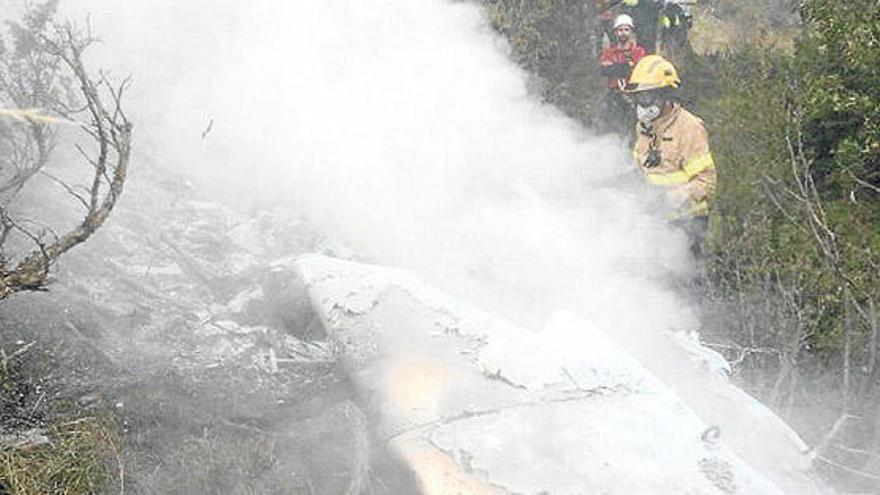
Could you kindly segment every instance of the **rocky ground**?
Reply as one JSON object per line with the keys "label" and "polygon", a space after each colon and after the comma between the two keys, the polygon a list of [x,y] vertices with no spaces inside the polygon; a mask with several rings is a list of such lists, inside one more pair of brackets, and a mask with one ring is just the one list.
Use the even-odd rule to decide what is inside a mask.
{"label": "rocky ground", "polygon": [[[276,208],[245,216],[203,196],[186,180],[150,177],[146,173],[130,183],[119,208],[97,235],[63,259],[49,292],[18,294],[0,304],[0,346],[3,350],[3,380],[6,393],[1,406],[4,452],[59,444],[56,423],[110,417],[119,439],[111,443],[105,490],[129,493],[272,493],[338,494],[367,489],[372,493],[406,493],[406,480],[383,454],[371,448],[369,427],[309,305],[291,264],[296,255],[312,251],[340,254],[338,250],[294,211]],[[0,493],[17,491],[7,479]]]}

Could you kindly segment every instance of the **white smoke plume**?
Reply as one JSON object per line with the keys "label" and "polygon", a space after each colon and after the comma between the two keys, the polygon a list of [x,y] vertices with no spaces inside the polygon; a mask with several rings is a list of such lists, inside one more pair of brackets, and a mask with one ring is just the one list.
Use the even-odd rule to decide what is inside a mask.
{"label": "white smoke plume", "polygon": [[[213,188],[219,200],[249,208],[288,203],[304,209],[313,221],[371,261],[413,269],[426,280],[493,311],[537,328],[554,308],[574,309],[610,331],[633,332],[645,329],[693,328],[694,316],[661,280],[686,272],[688,264],[684,235],[667,227],[660,214],[649,213],[650,199],[637,189],[606,186],[629,170],[628,153],[617,140],[598,138],[527,92],[526,74],[509,59],[507,45],[493,33],[477,4],[436,0],[320,0],[276,1],[64,0],[63,15],[80,20],[89,12],[91,25],[104,41],[91,51],[92,60],[120,76],[130,73],[135,79],[129,102],[138,132],[135,167],[156,166],[187,173]],[[636,177],[618,182],[637,183]]]}

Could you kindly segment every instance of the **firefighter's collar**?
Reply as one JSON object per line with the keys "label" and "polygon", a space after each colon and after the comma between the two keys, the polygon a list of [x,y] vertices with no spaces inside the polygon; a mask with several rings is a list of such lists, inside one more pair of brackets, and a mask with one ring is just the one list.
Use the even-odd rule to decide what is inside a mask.
{"label": "firefighter's collar", "polygon": [[658,134],[663,133],[667,130],[674,124],[681,112],[681,108],[680,104],[676,102],[672,102],[672,108],[664,115],[662,115],[652,122],[651,131]]}

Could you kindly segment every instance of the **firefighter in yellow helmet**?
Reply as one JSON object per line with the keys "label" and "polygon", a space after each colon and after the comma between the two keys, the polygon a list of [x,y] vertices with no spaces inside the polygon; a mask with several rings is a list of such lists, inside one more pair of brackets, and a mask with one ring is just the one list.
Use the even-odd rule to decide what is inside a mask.
{"label": "firefighter in yellow helmet", "polygon": [[637,134],[633,151],[636,162],[650,184],[664,188],[667,198],[674,209],[674,219],[688,231],[692,238],[692,249],[699,255],[708,230],[708,217],[709,205],[716,183],[716,173],[714,161],[709,146],[707,132],[702,120],[683,108],[675,99],[674,94],[680,83],[676,69],[668,60],[656,55],[648,55],[640,60],[629,77],[625,90],[630,96],[636,108],[637,122]]}

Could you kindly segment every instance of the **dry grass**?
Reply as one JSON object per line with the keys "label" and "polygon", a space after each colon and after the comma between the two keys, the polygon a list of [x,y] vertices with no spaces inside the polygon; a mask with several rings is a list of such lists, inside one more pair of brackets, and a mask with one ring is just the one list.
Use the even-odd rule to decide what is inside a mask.
{"label": "dry grass", "polygon": [[717,17],[711,10],[703,8],[697,8],[694,13],[694,24],[689,34],[689,41],[694,51],[699,54],[707,54],[731,51],[741,46],[751,43],[758,43],[762,46],[772,47],[785,53],[793,52],[796,39],[800,31],[800,27],[796,25],[771,27],[754,18],[735,17],[724,19]]}
{"label": "dry grass", "polygon": [[94,494],[116,481],[122,483],[119,454],[121,442],[119,430],[112,420],[87,417],[75,420],[61,422],[50,428],[47,435],[49,443],[20,445],[15,447],[4,446],[0,452],[0,492],[21,495],[41,494],[66,495]]}

